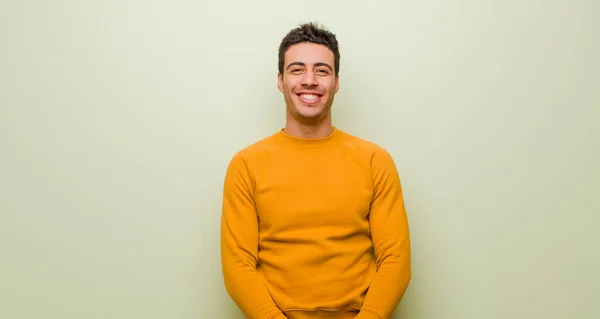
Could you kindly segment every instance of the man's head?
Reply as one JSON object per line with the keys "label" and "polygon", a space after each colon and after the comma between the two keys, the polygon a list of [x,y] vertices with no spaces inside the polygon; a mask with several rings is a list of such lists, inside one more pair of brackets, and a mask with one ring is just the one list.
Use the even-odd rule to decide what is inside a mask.
{"label": "man's head", "polygon": [[283,93],[287,108],[287,112],[294,120],[306,125],[317,124],[329,116],[334,97],[339,88],[339,64],[340,56],[336,36],[327,30],[313,23],[303,24],[289,32],[282,41],[279,48],[279,61],[278,88]]}

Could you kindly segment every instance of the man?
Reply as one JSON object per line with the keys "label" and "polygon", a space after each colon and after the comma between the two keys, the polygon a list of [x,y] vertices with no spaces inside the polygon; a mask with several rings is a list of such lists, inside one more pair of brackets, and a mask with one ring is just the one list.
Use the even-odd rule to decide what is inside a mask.
{"label": "man", "polygon": [[283,129],[235,154],[229,164],[224,184],[221,236],[222,263],[226,290],[249,319],[310,319],[333,318],[386,319],[390,318],[408,286],[411,275],[409,230],[400,181],[394,162],[388,153],[379,146],[332,127],[331,108],[339,86],[339,49],[335,35],[315,24],[305,24],[289,32],[280,45],[278,87],[284,96],[286,107],[286,123]]}

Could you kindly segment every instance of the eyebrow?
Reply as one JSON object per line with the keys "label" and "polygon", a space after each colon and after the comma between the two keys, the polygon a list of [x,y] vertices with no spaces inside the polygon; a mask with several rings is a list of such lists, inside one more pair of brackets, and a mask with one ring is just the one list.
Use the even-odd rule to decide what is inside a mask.
{"label": "eyebrow", "polygon": [[[314,64],[317,67],[324,66],[328,68],[332,71],[333,71],[333,69],[329,64],[322,62],[318,62]],[[306,66],[306,64],[302,62],[292,62],[285,68],[288,69],[292,66],[296,66],[294,65],[301,66]]]}

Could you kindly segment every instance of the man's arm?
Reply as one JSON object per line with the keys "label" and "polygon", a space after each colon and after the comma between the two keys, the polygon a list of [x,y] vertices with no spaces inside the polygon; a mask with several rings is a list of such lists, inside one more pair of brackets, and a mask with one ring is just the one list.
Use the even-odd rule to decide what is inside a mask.
{"label": "man's arm", "polygon": [[369,216],[372,237],[378,268],[367,294],[361,310],[356,319],[387,319],[391,317],[405,292],[411,279],[411,258],[409,230],[400,180],[397,169],[391,156],[385,151],[381,150],[373,155],[371,166],[374,182],[374,195]]}
{"label": "man's arm", "polygon": [[286,319],[284,315],[274,302],[258,274],[256,268],[257,262],[259,230],[257,211],[254,202],[253,184],[245,162],[239,155],[235,155],[229,164],[226,174],[224,185],[223,201],[221,223],[221,256],[225,287],[232,299],[249,319]]}

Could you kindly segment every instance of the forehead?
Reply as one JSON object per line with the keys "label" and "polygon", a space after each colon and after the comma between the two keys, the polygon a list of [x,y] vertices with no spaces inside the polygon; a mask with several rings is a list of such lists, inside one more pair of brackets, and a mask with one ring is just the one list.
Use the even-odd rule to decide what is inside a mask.
{"label": "forehead", "polygon": [[285,63],[286,65],[293,62],[302,62],[306,64],[313,64],[319,62],[324,62],[330,64],[333,68],[334,62],[334,54],[327,46],[319,44],[313,43],[299,43],[289,47],[285,54]]}

